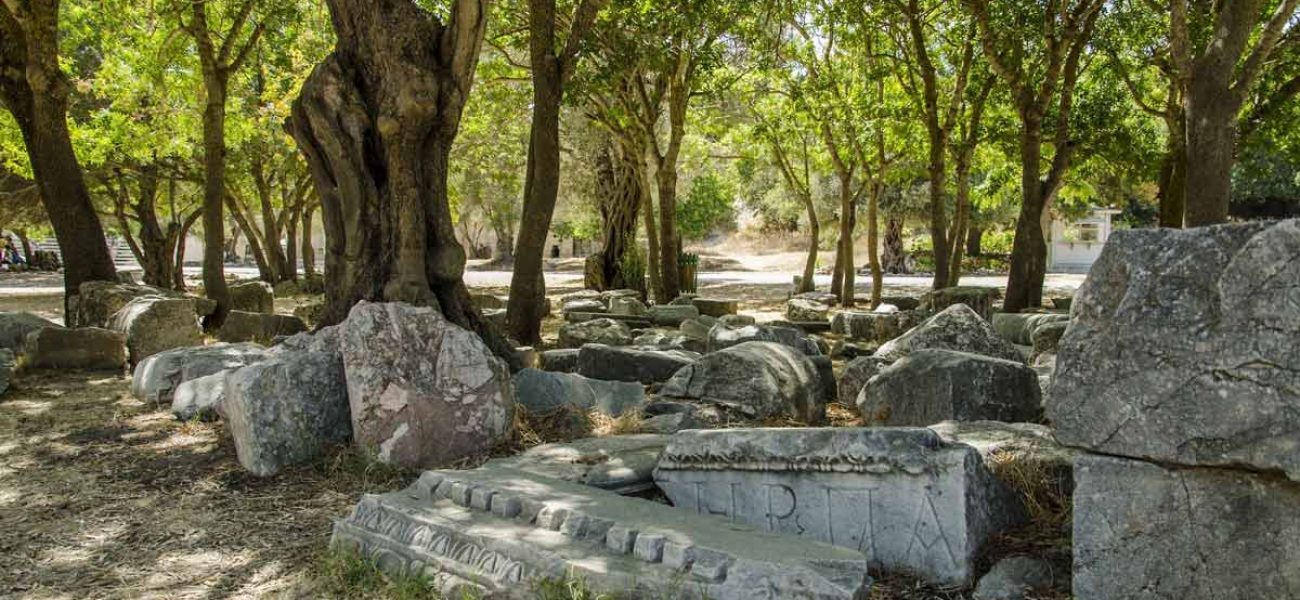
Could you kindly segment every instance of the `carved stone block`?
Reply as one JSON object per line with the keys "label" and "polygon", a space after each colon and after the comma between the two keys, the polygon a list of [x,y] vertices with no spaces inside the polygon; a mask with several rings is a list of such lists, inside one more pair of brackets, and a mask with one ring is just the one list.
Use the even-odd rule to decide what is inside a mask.
{"label": "carved stone block", "polygon": [[979,547],[993,534],[1023,520],[1023,508],[1012,492],[988,472],[979,453],[969,446],[945,443],[931,430],[906,428],[773,429],[691,430],[673,436],[655,471],[655,481],[677,507],[754,525],[771,532],[810,538],[862,551],[875,567],[888,571],[908,571],[928,581],[945,585],[966,585],[973,579]]}
{"label": "carved stone block", "polygon": [[463,589],[492,598],[531,598],[531,583],[542,578],[580,577],[593,592],[635,597],[734,600],[793,598],[820,600],[866,600],[870,587],[866,559],[859,553],[810,540],[790,538],[597,489],[507,468],[486,467],[470,471],[429,471],[407,489],[383,495],[366,495],[349,516],[335,523],[332,545],[337,549],[355,549],[389,572],[425,574],[450,598]]}

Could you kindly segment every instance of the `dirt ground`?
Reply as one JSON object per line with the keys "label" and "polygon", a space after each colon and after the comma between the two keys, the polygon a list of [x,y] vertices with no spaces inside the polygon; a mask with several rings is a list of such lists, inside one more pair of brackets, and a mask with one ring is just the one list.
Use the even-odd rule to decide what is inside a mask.
{"label": "dirt ground", "polygon": [[[374,590],[346,590],[321,576],[331,521],[347,513],[363,493],[391,491],[404,485],[415,475],[368,464],[344,448],[325,459],[269,478],[255,478],[238,467],[232,442],[221,423],[177,422],[165,408],[144,404],[130,395],[127,374],[35,370],[20,375],[0,403],[0,597],[34,599],[69,598],[116,598],[373,597]],[[23,310],[61,322],[63,306],[56,279],[34,275],[0,280],[0,311]],[[778,318],[789,287],[736,280],[701,283],[701,295],[741,298],[743,311],[763,319]],[[1025,553],[1047,557],[1065,573],[1069,560],[1068,524],[1025,529],[1000,541],[998,555]],[[877,582],[872,598],[900,599],[965,598],[962,594],[923,587],[904,577]],[[295,299],[277,299],[277,312],[291,313]],[[550,318],[543,331],[553,337],[561,322]],[[551,287],[555,296],[578,288],[570,285]],[[500,286],[474,289],[504,295]],[[893,293],[915,291],[909,288],[890,286]]]}

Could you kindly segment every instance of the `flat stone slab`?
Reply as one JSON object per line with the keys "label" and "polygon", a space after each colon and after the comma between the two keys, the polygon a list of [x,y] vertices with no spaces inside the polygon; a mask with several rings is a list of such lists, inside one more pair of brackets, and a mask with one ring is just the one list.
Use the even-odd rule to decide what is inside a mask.
{"label": "flat stone slab", "polygon": [[590,321],[598,319],[610,319],[623,322],[631,328],[647,328],[653,325],[652,321],[648,318],[642,315],[626,315],[605,313],[583,312],[569,312],[564,314],[566,322],[573,323],[578,323]]}
{"label": "flat stone slab", "polygon": [[807,540],[776,535],[654,503],[512,469],[485,467],[470,471],[427,471],[407,489],[382,495],[365,495],[349,516],[335,523],[331,546],[336,549],[357,549],[387,572],[427,574],[443,594],[477,593],[497,598],[530,598],[532,582],[544,579],[580,578],[592,592],[634,597],[739,600],[763,598],[840,599],[866,600],[870,585],[866,560],[857,552]]}
{"label": "flat stone slab", "polygon": [[534,447],[517,456],[491,460],[488,465],[513,468],[539,475],[614,491],[624,496],[654,490],[653,471],[663,450],[667,446],[670,435],[636,434],[595,438],[586,438],[567,442],[547,444]]}
{"label": "flat stone slab", "polygon": [[690,430],[674,434],[655,472],[655,480],[675,506],[801,538],[811,538],[864,552],[873,566],[887,572],[905,571],[937,584],[966,586],[974,579],[980,547],[995,533],[1023,520],[1023,510],[1013,493],[989,473],[978,453],[969,446],[945,443],[931,430],[915,428],[776,428],[770,429]]}
{"label": "flat stone slab", "polygon": [[1124,598],[1183,600],[1294,598],[1300,593],[1300,485],[1278,476],[1208,468],[1172,469],[1136,460],[1090,455],[1077,460],[1073,526],[1073,595],[1080,600],[1105,600]]}

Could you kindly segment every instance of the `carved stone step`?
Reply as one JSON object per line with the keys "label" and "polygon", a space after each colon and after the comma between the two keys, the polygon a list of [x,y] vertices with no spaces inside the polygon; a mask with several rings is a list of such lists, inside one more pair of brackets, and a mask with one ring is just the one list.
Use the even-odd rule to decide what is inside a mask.
{"label": "carved stone step", "polygon": [[470,471],[429,471],[404,491],[364,496],[350,516],[335,523],[332,546],[337,549],[355,548],[390,573],[425,573],[448,594],[468,589],[507,598],[530,598],[532,582],[542,579],[581,578],[592,591],[669,598],[744,600],[788,598],[866,600],[871,586],[865,558],[858,552],[812,541],[772,534],[652,502],[506,468],[486,467]]}

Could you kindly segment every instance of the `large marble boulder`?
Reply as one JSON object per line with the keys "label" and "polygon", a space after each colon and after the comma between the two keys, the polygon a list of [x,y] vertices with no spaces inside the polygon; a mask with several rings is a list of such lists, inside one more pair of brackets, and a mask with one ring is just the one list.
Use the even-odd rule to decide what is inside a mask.
{"label": "large marble boulder", "polygon": [[814,300],[801,298],[791,298],[787,303],[785,314],[787,319],[794,322],[800,322],[823,321],[827,320],[829,312],[829,307],[825,304]]}
{"label": "large marble boulder", "polygon": [[931,349],[914,352],[887,367],[867,382],[856,401],[859,411],[869,423],[897,426],[927,426],[947,420],[967,421],[988,420],[1011,422],[1035,422],[1042,416],[1041,393],[1036,372],[1021,363],[961,352]]}
{"label": "large marble boulder", "polygon": [[167,298],[156,296],[146,296],[133,299],[110,318],[109,328],[125,334],[131,363],[136,364],[148,357],[166,350],[202,345],[203,341],[202,331],[197,318],[193,301],[186,298]]}
{"label": "large marble boulder", "polygon": [[1112,237],[1075,298],[1072,323],[1060,343],[1048,413],[1063,443],[1102,453],[1183,465],[1236,467],[1283,472],[1300,482],[1300,301],[1300,260],[1300,219],[1187,229],[1125,230]]}
{"label": "large marble boulder", "polygon": [[706,346],[707,352],[714,352],[747,342],[755,341],[774,342],[782,344],[794,349],[805,355],[817,355],[822,353],[817,343],[801,330],[796,328],[767,325],[746,325],[735,329],[724,322],[720,322],[711,328]]}
{"label": "large marble boulder", "polygon": [[925,349],[945,349],[978,354],[1007,360],[1023,362],[1023,358],[1014,345],[997,334],[986,320],[970,308],[962,304],[954,304],[941,311],[899,337],[883,344],[876,352],[876,356],[892,361],[903,357],[915,351]]}
{"label": "large marble boulder", "polygon": [[856,408],[856,401],[862,389],[869,380],[890,364],[885,360],[873,356],[859,356],[848,362],[845,366],[837,384],[837,399],[839,403],[847,407]]}
{"label": "large marble boulder", "polygon": [[220,415],[222,401],[224,397],[225,383],[229,370],[187,380],[176,387],[171,404],[171,412],[180,422],[193,420],[210,421],[216,420]]}
{"label": "large marble boulder", "polygon": [[612,417],[618,417],[630,411],[637,411],[646,404],[645,388],[637,383],[591,379],[578,374],[548,372],[526,367],[515,374],[512,383],[514,389],[516,401],[531,413],[543,414],[571,407],[583,411],[595,410]]}
{"label": "large marble boulder", "polygon": [[106,370],[121,371],[127,364],[126,336],[121,332],[94,327],[39,329],[28,333],[25,344],[24,361],[26,366],[34,368],[56,368]]}
{"label": "large marble boulder", "polygon": [[[174,291],[145,285],[104,281],[88,281],[81,284],[78,295],[72,296],[69,300],[70,314],[65,317],[65,322],[71,327],[92,327],[107,328],[113,316],[134,299],[149,296],[169,298],[179,298],[184,296]],[[209,307],[196,302],[195,306],[196,314],[202,317]]]}
{"label": "large marble boulder", "polygon": [[0,311],[0,348],[11,350],[14,354],[19,355],[23,353],[27,334],[33,331],[47,327],[61,327],[58,324],[27,312],[16,312]]}
{"label": "large marble boulder", "polygon": [[265,282],[253,280],[255,281],[243,281],[230,284],[228,290],[230,305],[230,310],[254,313],[275,314],[273,286]]}
{"label": "large marble boulder", "polygon": [[641,316],[647,313],[648,309],[644,303],[637,297],[615,297],[610,299],[609,312],[612,314],[632,316]]}
{"label": "large marble boulder", "polygon": [[248,343],[240,344],[220,343],[211,345],[180,348],[157,353],[136,364],[133,373],[131,391],[140,400],[166,405],[172,403],[174,394],[183,382],[259,362],[268,356],[267,350],[260,345]]}
{"label": "large marble boulder", "polygon": [[906,571],[937,585],[967,586],[975,576],[983,547],[997,534],[1023,521],[1025,514],[1016,495],[989,472],[979,455],[969,446],[943,443],[931,430],[909,428],[774,428],[683,431],[672,437],[654,473],[655,480],[675,506],[785,534],[794,538],[810,538],[863,552],[874,567],[886,572]]}
{"label": "large marble boulder", "polygon": [[1032,345],[1033,337],[1037,330],[1047,325],[1057,323],[1068,323],[1070,317],[1066,314],[1050,313],[995,313],[992,317],[991,324],[996,332],[1005,339],[1017,345]]}
{"label": "large marble boulder", "polygon": [[1118,598],[1140,598],[1158,600],[1194,600],[1295,598],[1300,587],[1300,484],[1279,477],[1215,468],[1173,468],[1136,460],[1090,455],[1077,460],[1073,518],[1073,596],[1081,600],[1108,600]]}
{"label": "large marble boulder", "polygon": [[337,355],[331,353],[287,352],[278,354],[261,362],[226,372],[221,401],[221,413],[234,440],[238,460],[245,469],[259,476],[273,475],[286,466],[310,461],[321,456],[334,446],[345,444],[351,435],[348,410],[348,400],[342,365]]}
{"label": "large marble boulder", "polygon": [[820,424],[824,419],[826,409],[821,377],[815,365],[804,355],[787,346],[773,342],[746,342],[705,356],[678,371],[661,388],[660,395],[669,398],[687,399],[722,405],[754,418],[789,417],[807,424]]}
{"label": "large marble boulder", "polygon": [[865,558],[858,552],[810,540],[789,537],[736,523],[508,467],[486,466],[469,471],[427,471],[406,490],[363,497],[350,515],[335,523],[331,546],[335,550],[354,551],[389,574],[422,574],[442,598],[530,598],[542,579],[580,581],[592,597],[669,598],[676,600],[754,600],[758,598],[825,600],[865,600],[872,587]]}
{"label": "large marble boulder", "polygon": [[1000,293],[999,288],[976,286],[956,286],[930,291],[921,297],[920,307],[932,313],[941,311],[952,305],[961,304],[965,305],[981,316],[986,322],[992,318],[994,303]]}
{"label": "large marble boulder", "polygon": [[637,382],[644,384],[653,384],[665,381],[682,368],[690,364],[699,358],[699,354],[683,350],[662,350],[641,348],[608,346],[601,344],[586,344],[578,352],[577,372],[587,378],[612,381]]}
{"label": "large marble boulder", "polygon": [[630,344],[633,339],[630,328],[621,321],[605,318],[599,318],[587,321],[567,323],[560,328],[559,335],[559,345],[564,348],[579,348],[585,344],[594,343],[615,346],[625,346]]}
{"label": "large marble boulder", "polygon": [[307,331],[307,327],[301,318],[293,316],[233,310],[227,314],[226,319],[216,333],[216,337],[223,342],[253,342],[269,344],[278,337],[290,336]]}
{"label": "large marble boulder", "polygon": [[386,463],[412,469],[437,467],[485,453],[512,433],[514,397],[506,364],[495,356],[478,335],[447,321],[436,308],[416,307],[400,303],[372,303],[363,301],[354,306],[338,333],[338,347],[344,363],[355,440],[359,447]]}

